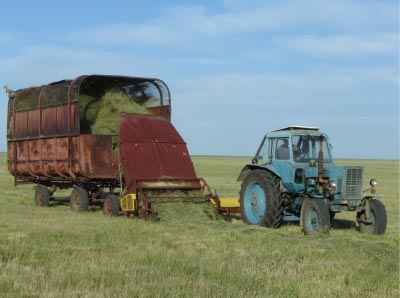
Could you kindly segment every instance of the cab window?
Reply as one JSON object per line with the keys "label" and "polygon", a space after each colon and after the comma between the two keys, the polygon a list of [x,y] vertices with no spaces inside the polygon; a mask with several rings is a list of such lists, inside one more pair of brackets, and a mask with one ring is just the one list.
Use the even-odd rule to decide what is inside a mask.
{"label": "cab window", "polygon": [[[300,135],[292,136],[292,145],[293,143],[292,150],[293,158],[295,162],[304,163],[308,163],[310,160],[314,160],[318,159],[319,152],[320,148],[320,136]],[[327,141],[325,137],[323,137],[322,144],[322,149],[324,160],[324,162],[330,162],[331,160]]]}
{"label": "cab window", "polygon": [[280,138],[282,139],[277,139],[275,143],[276,143],[275,158],[278,160],[287,160],[290,158],[289,143],[287,138]]}

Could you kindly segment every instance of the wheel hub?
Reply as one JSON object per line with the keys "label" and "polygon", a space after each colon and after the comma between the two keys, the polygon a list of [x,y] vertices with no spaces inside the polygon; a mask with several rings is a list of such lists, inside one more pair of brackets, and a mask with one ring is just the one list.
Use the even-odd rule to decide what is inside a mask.
{"label": "wheel hub", "polygon": [[104,209],[107,213],[107,214],[112,212],[112,205],[110,200],[106,200],[104,203],[103,209],[104,207]]}
{"label": "wheel hub", "polygon": [[254,213],[258,213],[259,211],[259,205],[258,198],[253,194],[255,193],[252,193],[251,204],[251,209]]}
{"label": "wheel hub", "polygon": [[73,202],[76,207],[79,207],[80,205],[80,201],[78,196],[76,196],[73,198]]}
{"label": "wheel hub", "polygon": [[39,193],[36,197],[37,205],[41,205],[42,203],[42,195],[40,194]]}
{"label": "wheel hub", "polygon": [[318,216],[316,210],[312,209],[309,214],[308,217],[308,221],[312,230],[317,231],[319,227]]}

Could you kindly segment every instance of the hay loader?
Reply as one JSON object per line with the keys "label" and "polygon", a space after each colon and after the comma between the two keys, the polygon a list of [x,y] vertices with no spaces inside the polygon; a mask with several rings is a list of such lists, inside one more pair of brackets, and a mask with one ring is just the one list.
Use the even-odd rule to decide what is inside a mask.
{"label": "hay loader", "polygon": [[[166,84],[159,79],[135,77],[99,75],[84,75],[72,80],[65,80],[38,87],[32,87],[14,91],[6,89],[9,97],[7,126],[8,152],[8,169],[15,179],[15,184],[36,183],[34,202],[36,206],[48,206],[51,200],[68,200],[72,210],[85,211],[92,205],[102,205],[105,215],[116,216],[122,213],[128,216],[138,216],[144,219],[155,218],[156,212],[150,204],[155,201],[183,201],[212,202],[218,212],[225,213],[239,210],[222,204],[217,194],[213,194],[204,179],[197,177],[185,142],[171,123],[171,101],[170,92]],[[55,192],[59,189],[73,188],[69,197],[56,197]]]}
{"label": "hay loader", "polygon": [[331,146],[328,141],[328,136],[315,127],[291,126],[267,134],[263,139],[251,163],[245,166],[237,179],[242,182],[240,196],[241,216],[246,223],[271,228],[278,228],[284,221],[299,221],[305,234],[312,234],[320,232],[328,232],[335,214],[344,211],[356,211],[356,220],[359,226],[359,231],[365,233],[382,234],[386,231],[387,219],[386,211],[384,205],[376,194],[377,180],[370,179],[370,187],[363,190],[364,170],[359,166],[351,166],[341,167],[335,166],[331,152]]}

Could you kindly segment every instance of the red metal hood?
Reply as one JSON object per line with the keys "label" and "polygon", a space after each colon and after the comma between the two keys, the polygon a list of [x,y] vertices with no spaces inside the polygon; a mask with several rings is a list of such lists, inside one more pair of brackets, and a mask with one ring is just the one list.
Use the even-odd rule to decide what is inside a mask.
{"label": "red metal hood", "polygon": [[[122,162],[126,184],[129,192],[135,192],[141,181],[157,181],[157,188],[194,188],[200,188],[200,183],[197,177],[189,154],[185,142],[170,122],[163,117],[122,113],[120,121],[120,157]],[[184,183],[182,180],[191,180]]]}

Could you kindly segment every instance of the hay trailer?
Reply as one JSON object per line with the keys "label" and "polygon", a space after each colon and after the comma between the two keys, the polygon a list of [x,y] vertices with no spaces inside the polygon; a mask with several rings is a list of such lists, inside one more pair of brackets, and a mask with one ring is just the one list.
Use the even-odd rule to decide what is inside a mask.
{"label": "hay trailer", "polygon": [[[105,215],[115,216],[121,213],[131,216],[136,215],[144,219],[155,217],[156,213],[150,203],[154,201],[211,201],[219,212],[239,212],[237,207],[222,207],[218,195],[212,193],[204,180],[197,177],[185,142],[171,123],[171,102],[170,91],[162,80],[150,78],[98,75],[85,75],[72,80],[65,80],[38,87],[33,87],[13,91],[6,88],[9,97],[7,126],[8,154],[8,170],[15,178],[15,185],[33,183],[37,185],[34,197],[35,206],[48,206],[51,200],[69,200],[70,208],[77,211],[85,211],[92,205],[103,205],[103,211]],[[56,197],[55,192],[59,189],[73,188],[69,198]]]}

